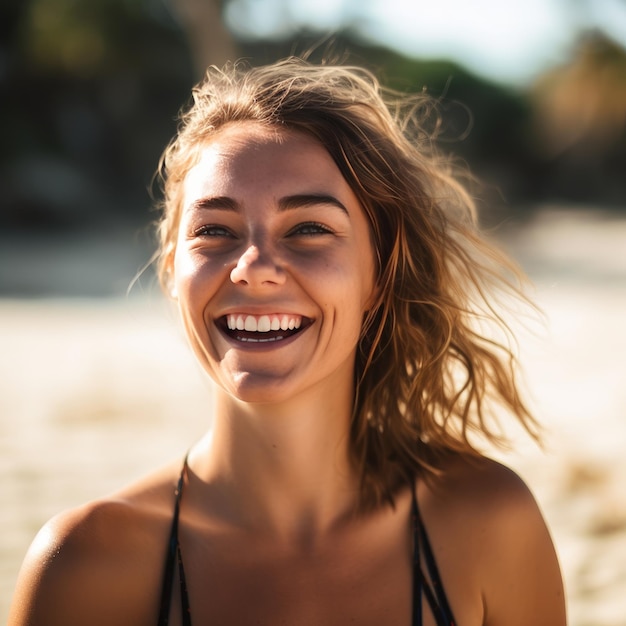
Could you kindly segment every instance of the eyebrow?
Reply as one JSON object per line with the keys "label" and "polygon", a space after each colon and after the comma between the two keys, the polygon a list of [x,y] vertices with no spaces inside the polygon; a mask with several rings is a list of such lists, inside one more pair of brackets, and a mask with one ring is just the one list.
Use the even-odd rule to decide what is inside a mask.
{"label": "eyebrow", "polygon": [[279,210],[282,211],[292,210],[300,208],[305,208],[311,206],[323,204],[333,206],[339,209],[348,215],[347,208],[338,199],[331,195],[325,194],[301,194],[284,197],[279,200]]}
{"label": "eyebrow", "polygon": [[230,211],[239,211],[239,206],[232,198],[225,196],[217,196],[215,197],[206,197],[198,199],[191,203],[192,204],[188,207],[193,210],[210,210],[212,209]]}
{"label": "eyebrow", "polygon": [[[278,208],[280,212],[293,210],[318,205],[328,205],[333,206],[339,209],[347,215],[349,215],[348,211],[344,204],[332,195],[326,194],[296,194],[279,199]],[[227,196],[204,197],[196,200],[189,207],[194,210],[215,210],[232,211],[236,212],[240,210],[240,204],[232,198]]]}

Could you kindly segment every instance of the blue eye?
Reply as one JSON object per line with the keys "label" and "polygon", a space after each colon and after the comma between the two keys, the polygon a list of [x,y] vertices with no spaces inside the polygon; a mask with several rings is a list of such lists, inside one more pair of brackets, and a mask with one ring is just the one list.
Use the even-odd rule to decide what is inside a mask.
{"label": "blue eye", "polygon": [[289,236],[308,236],[323,235],[332,234],[332,230],[325,226],[319,223],[313,222],[308,222],[300,224],[290,231]]}
{"label": "blue eye", "polygon": [[198,228],[193,231],[194,236],[215,237],[233,237],[232,233],[226,228],[222,226],[216,225],[205,225]]}

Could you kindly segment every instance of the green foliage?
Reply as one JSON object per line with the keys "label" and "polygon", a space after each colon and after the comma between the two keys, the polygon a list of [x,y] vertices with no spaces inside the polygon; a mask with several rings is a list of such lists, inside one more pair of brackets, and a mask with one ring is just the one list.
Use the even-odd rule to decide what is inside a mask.
{"label": "green foliage", "polygon": [[525,201],[533,196],[533,180],[528,176],[533,167],[527,135],[530,122],[530,104],[525,95],[477,76],[454,62],[442,60],[421,60],[412,58],[390,49],[364,42],[349,30],[334,35],[331,39],[322,39],[318,33],[301,32],[283,41],[263,42],[250,42],[243,45],[245,56],[257,64],[264,63],[292,54],[310,54],[311,60],[320,61],[326,58],[336,61],[364,66],[372,70],[384,85],[403,93],[428,92],[437,102],[437,107],[441,117],[438,137],[441,148],[466,161],[486,185],[485,193],[490,200],[516,202]]}
{"label": "green foliage", "polygon": [[[89,223],[94,217],[145,214],[149,200],[146,190],[163,147],[175,130],[174,118],[194,81],[185,36],[160,0],[33,0],[3,9],[13,25],[6,41],[8,65],[3,81],[3,114],[0,123],[3,141],[0,145],[0,182],[5,190],[3,217],[4,224],[30,226],[33,222],[46,225],[78,226]],[[56,179],[60,181],[55,188],[45,188]]]}
{"label": "green foliage", "polygon": [[[188,43],[166,0],[6,0],[0,7],[0,87],[2,91],[0,126],[0,184],[4,187],[0,226],[58,225],[79,227],[103,216],[146,216],[150,200],[146,191],[161,151],[174,132],[176,114],[195,80]],[[624,197],[626,183],[623,175],[626,131],[612,133],[612,152],[593,157],[603,168],[576,167],[563,155],[548,158],[538,150],[536,118],[538,104],[534,93],[519,93],[485,80],[450,62],[417,60],[385,48],[371,45],[348,30],[330,38],[303,31],[281,41],[239,42],[243,56],[258,64],[309,51],[313,61],[331,53],[336,60],[369,66],[386,85],[402,92],[426,91],[437,99],[442,121],[441,146],[469,163],[473,170],[496,191],[490,199],[505,199],[511,204],[533,202],[549,193],[551,198],[577,200],[581,189],[593,190],[598,200]],[[605,76],[610,67],[612,75],[626,77],[624,49],[618,46],[606,46],[594,58],[589,76]],[[559,82],[550,77],[548,87]]]}

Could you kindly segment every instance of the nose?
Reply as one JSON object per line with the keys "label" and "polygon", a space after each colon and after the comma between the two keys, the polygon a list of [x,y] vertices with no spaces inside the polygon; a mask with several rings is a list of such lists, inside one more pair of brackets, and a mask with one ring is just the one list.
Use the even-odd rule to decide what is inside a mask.
{"label": "nose", "polygon": [[283,269],[268,251],[263,251],[256,245],[250,245],[239,258],[236,265],[232,270],[230,276],[232,282],[236,284],[259,287],[260,286],[282,285],[285,281],[285,273]]}

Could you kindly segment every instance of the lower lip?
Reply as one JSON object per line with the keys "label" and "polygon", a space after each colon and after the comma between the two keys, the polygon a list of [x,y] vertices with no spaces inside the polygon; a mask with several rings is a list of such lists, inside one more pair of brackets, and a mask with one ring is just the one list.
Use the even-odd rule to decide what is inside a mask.
{"label": "lower lip", "polygon": [[259,336],[259,339],[246,337],[242,337],[238,339],[227,333],[223,329],[219,329],[223,337],[225,337],[229,344],[241,350],[260,351],[275,350],[289,345],[299,338],[307,331],[307,327],[294,334],[282,338],[276,337],[269,337],[265,339]]}

